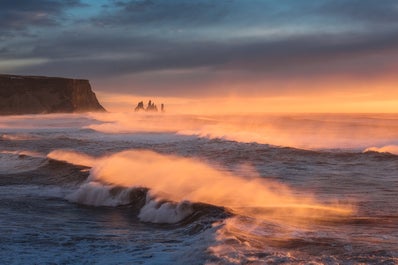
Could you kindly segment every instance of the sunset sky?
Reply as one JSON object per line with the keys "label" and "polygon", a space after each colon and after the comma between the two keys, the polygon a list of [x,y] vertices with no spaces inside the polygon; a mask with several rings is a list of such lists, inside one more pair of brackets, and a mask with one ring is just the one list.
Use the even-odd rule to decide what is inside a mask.
{"label": "sunset sky", "polygon": [[201,112],[205,102],[222,106],[227,110],[242,110],[260,112],[398,112],[398,1],[390,0],[168,0],[0,0],[0,73],[57,76],[89,79],[100,99],[108,108],[129,107],[141,99],[161,101],[176,109],[190,107],[193,111]]}

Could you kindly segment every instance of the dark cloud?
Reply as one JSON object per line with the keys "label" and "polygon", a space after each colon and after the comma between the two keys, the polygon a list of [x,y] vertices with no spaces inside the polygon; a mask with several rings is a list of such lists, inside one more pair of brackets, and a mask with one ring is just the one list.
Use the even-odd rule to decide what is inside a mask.
{"label": "dark cloud", "polygon": [[0,35],[8,34],[9,35],[32,26],[53,26],[58,24],[59,17],[64,13],[65,9],[78,6],[84,6],[79,0],[37,0],[33,1],[29,0],[2,0],[0,3]]}
{"label": "dark cloud", "polygon": [[102,25],[112,25],[134,27],[140,27],[144,25],[147,27],[156,25],[169,27],[176,26],[200,25],[218,22],[229,13],[228,10],[230,0],[222,1],[202,0],[198,1],[176,0],[167,1],[151,0],[128,0],[126,1],[112,1],[113,5],[107,6],[106,11],[98,17],[91,19],[95,24]]}
{"label": "dark cloud", "polygon": [[[377,1],[357,0],[326,0],[320,1],[298,0],[219,0],[111,0],[97,9],[100,13],[85,17],[79,17],[81,23],[76,23],[71,26],[58,27],[63,20],[62,16],[67,8],[81,6],[81,2],[77,0],[61,1],[40,0],[34,1],[0,1],[0,32],[20,31],[31,26],[43,26],[58,25],[53,31],[42,32],[35,36],[20,37],[16,41],[0,44],[0,59],[43,59],[41,64],[16,68],[15,73],[82,77],[98,80],[126,75],[141,77],[154,73],[147,83],[159,84],[166,80],[170,82],[171,90],[181,92],[191,83],[204,83],[206,79],[225,72],[234,72],[236,77],[256,79],[281,79],[295,77],[311,78],[322,75],[339,74],[344,75],[348,73],[362,77],[382,74],[391,70],[398,57],[398,21],[397,1],[385,0],[382,4]],[[170,71],[170,75],[159,77],[161,71]],[[183,33],[169,34],[169,30],[177,31],[183,29]],[[187,70],[189,74],[177,72]],[[275,34],[267,34],[274,29]]]}
{"label": "dark cloud", "polygon": [[395,0],[385,0],[381,1],[367,0],[334,0],[332,1],[326,1],[320,5],[318,11],[320,11],[322,15],[328,15],[339,18],[343,17],[347,20],[355,20],[368,23],[366,24],[381,23],[384,25],[387,23],[398,23],[398,2]]}
{"label": "dark cloud", "polygon": [[324,26],[333,22],[333,27],[349,27],[354,26],[346,23],[357,23],[369,25],[389,22],[394,23],[398,22],[398,8],[396,0],[385,0],[381,1],[367,0],[321,0],[317,1],[309,0],[253,0],[249,1],[241,0],[222,0],[218,1],[208,0],[171,0],[167,1],[159,0],[115,0],[110,3],[102,14],[92,19],[95,24],[102,25],[151,28],[158,27],[172,27],[189,28],[194,31],[198,29],[193,27],[209,26],[238,27],[266,27],[285,24],[290,25],[311,25]]}
{"label": "dark cloud", "polygon": [[[277,40],[249,39],[237,39],[232,42],[222,41],[175,41],[152,37],[128,37],[96,35],[76,36],[70,33],[48,42],[39,41],[31,52],[31,57],[48,58],[49,62],[40,66],[40,70],[56,74],[64,73],[74,75],[83,73],[93,78],[174,69],[191,69],[204,67],[219,71],[227,70],[250,71],[259,74],[267,74],[282,75],[288,73],[302,73],[306,68],[306,75],[317,74],[331,71],[333,64],[340,65],[332,71],[340,71],[342,62],[348,65],[353,74],[366,74],[369,67],[377,73],[377,66],[362,63],[357,65],[348,63],[376,54],[383,53],[391,54],[398,51],[398,31],[387,31],[372,35],[350,34],[301,35]],[[309,71],[311,65],[317,65]],[[21,58],[27,57],[26,53]]]}

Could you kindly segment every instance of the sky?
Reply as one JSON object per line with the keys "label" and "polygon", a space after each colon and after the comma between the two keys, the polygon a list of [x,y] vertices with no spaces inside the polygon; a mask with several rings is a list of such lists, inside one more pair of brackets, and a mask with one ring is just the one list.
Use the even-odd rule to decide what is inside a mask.
{"label": "sky", "polygon": [[54,76],[88,79],[101,101],[107,108],[128,107],[141,99],[165,102],[166,106],[183,109],[188,107],[197,112],[216,106],[228,111],[279,112],[398,112],[398,1],[392,0],[153,0],[0,0],[0,73]]}

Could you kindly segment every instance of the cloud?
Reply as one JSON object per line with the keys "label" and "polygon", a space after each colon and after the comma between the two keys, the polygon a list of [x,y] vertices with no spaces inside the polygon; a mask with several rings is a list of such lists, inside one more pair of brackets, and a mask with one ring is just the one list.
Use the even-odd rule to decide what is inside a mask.
{"label": "cloud", "polygon": [[127,25],[130,27],[139,27],[143,25],[147,26],[162,25],[167,27],[178,26],[206,25],[220,21],[227,15],[230,7],[231,0],[216,1],[208,0],[193,1],[181,0],[162,1],[154,0],[124,0],[126,1],[113,0],[111,5],[107,6],[102,14],[91,20],[98,25]]}
{"label": "cloud", "polygon": [[375,24],[389,22],[398,22],[398,3],[394,0],[385,0],[382,4],[378,1],[368,0],[321,0],[317,1],[309,0],[287,0],[283,1],[275,0],[253,0],[249,1],[237,0],[221,0],[217,1],[209,0],[171,0],[167,1],[157,0],[112,0],[102,13],[91,20],[100,25],[154,28],[156,26],[161,28],[172,27],[183,29],[198,30],[203,26],[222,27],[253,27],[271,27],[284,24],[291,25],[315,25],[319,27],[332,23],[335,28],[341,27],[345,28],[355,26],[346,22],[362,24]]}
{"label": "cloud", "polygon": [[[17,73],[81,77],[93,80],[101,80],[128,76],[144,85],[136,91],[150,93],[144,83],[160,86],[164,82],[170,83],[168,89],[181,93],[194,85],[189,83],[205,84],[212,79],[221,79],[234,83],[237,79],[266,80],[293,78],[311,78],[319,76],[350,75],[366,78],[384,74],[396,69],[398,45],[398,14],[396,1],[386,0],[382,4],[365,0],[280,1],[272,0],[222,0],[218,1],[208,0],[110,0],[90,9],[91,14],[86,16],[82,8],[71,17],[82,22],[69,25],[65,21],[67,12],[76,12],[76,9],[65,11],[72,7],[79,7],[84,4],[79,0],[58,1],[42,0],[32,1],[22,0],[17,2],[6,0],[0,3],[0,37],[6,33],[19,35],[12,40],[0,43],[0,68],[5,69],[12,66],[1,65],[2,61],[33,61],[41,64],[14,65],[7,71]],[[27,36],[20,35],[32,26],[50,28]]]}
{"label": "cloud", "polygon": [[[319,7],[318,11],[323,15],[329,15],[338,18],[344,18],[351,21],[360,21],[367,24],[381,24],[385,27],[385,23],[398,23],[398,4],[396,0],[383,0],[382,2],[378,1],[368,0],[331,0],[329,1],[325,1]],[[396,24],[393,26],[397,26]]]}
{"label": "cloud", "polygon": [[33,26],[54,26],[58,24],[59,17],[65,12],[65,10],[72,7],[83,6],[80,0],[57,0],[53,1],[49,0],[37,0],[33,1],[27,0],[21,0],[17,1],[9,0],[2,0],[0,3],[0,35],[12,35],[17,31],[23,30]]}
{"label": "cloud", "polygon": [[[313,74],[319,74],[323,69],[318,65],[328,65],[324,71],[331,71],[333,64],[354,62],[360,58],[366,58],[372,55],[381,53],[388,56],[398,50],[398,31],[387,31],[374,34],[349,34],[299,35],[276,40],[260,39],[234,39],[230,41],[207,40],[201,41],[174,40],[164,39],[160,36],[130,36],[90,34],[81,35],[65,34],[47,42],[40,40],[34,43],[30,56],[34,58],[47,58],[48,62],[40,67],[42,71],[59,72],[68,71],[67,74],[84,73],[93,77],[132,74],[163,70],[190,69],[207,67],[217,71],[228,70],[248,71],[265,74],[274,74],[299,71],[306,65],[310,66],[316,64]],[[351,64],[351,71],[360,73],[369,67],[377,71],[377,66],[364,64]]]}

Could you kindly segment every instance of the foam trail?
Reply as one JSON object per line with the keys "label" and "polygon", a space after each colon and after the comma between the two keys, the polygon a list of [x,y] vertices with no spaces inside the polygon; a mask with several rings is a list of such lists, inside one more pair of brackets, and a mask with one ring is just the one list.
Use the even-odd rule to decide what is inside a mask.
{"label": "foam trail", "polygon": [[[113,187],[119,186],[127,188],[142,187],[150,189],[150,196],[177,203],[185,201],[205,203],[229,208],[238,213],[259,217],[277,215],[280,220],[285,216],[291,220],[295,217],[301,218],[318,217],[330,214],[336,214],[341,215],[350,214],[352,209],[335,205],[324,205],[317,202],[310,196],[296,195],[285,185],[258,177],[244,178],[225,171],[218,170],[201,161],[180,157],[160,154],[149,151],[138,151],[132,150],[118,153],[110,156],[97,159],[88,159],[87,165],[93,166],[90,173],[89,183],[82,186],[77,192],[81,194],[89,194],[88,190],[92,189],[99,195],[93,197],[95,202],[86,201],[85,197],[74,199],[78,202],[95,205],[102,204],[109,205],[109,203],[97,203],[107,196],[94,182]],[[179,211],[176,216],[185,216],[189,211],[189,207],[163,205],[148,199],[146,205],[139,216],[144,220],[165,220],[170,223],[171,219],[158,217],[165,216],[166,212]],[[78,153],[68,153],[68,156],[58,156],[65,160],[74,163],[82,161]],[[181,220],[176,217],[172,220]],[[76,154],[76,158],[70,155]]]}
{"label": "foam trail", "polygon": [[386,153],[390,153],[396,155],[398,155],[398,146],[396,145],[386,145],[388,146],[378,147],[370,147],[364,150],[364,152],[373,152]]}

